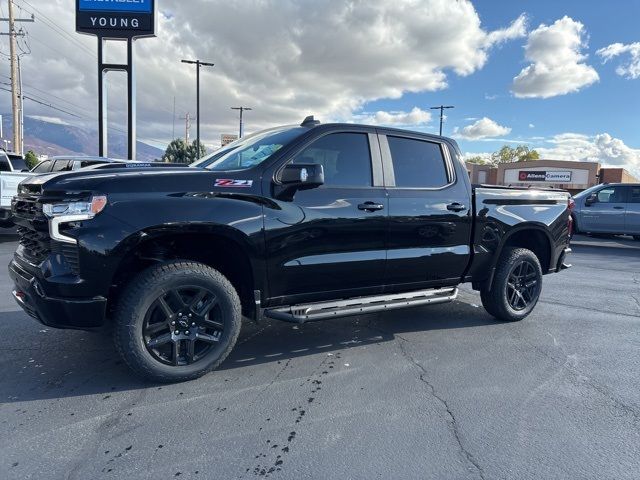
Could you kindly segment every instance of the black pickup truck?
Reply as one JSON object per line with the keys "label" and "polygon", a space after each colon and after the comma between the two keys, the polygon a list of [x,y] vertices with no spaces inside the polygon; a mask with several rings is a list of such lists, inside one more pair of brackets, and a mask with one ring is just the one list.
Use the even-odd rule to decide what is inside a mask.
{"label": "black pickup truck", "polygon": [[93,329],[112,323],[116,347],[128,365],[136,372],[153,380],[169,382],[195,378],[219,366],[234,346],[244,317],[258,321],[265,317],[292,322],[305,322],[455,300],[459,283],[472,282],[488,312],[503,322],[523,319],[533,310],[541,291],[543,275],[565,269],[571,225],[568,192],[471,185],[456,142],[447,138],[393,129],[347,124],[321,124],[309,116],[301,125],[272,128],[241,139],[188,168],[167,168],[153,164],[33,177],[22,182],[12,207],[19,228],[20,244],[8,269],[15,284],[14,297],[26,312],[44,324],[56,328]]}

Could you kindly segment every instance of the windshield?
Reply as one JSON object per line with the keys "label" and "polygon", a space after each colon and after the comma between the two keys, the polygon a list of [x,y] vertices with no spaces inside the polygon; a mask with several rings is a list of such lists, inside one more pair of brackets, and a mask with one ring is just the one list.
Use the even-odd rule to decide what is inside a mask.
{"label": "windshield", "polygon": [[266,130],[254,134],[238,140],[228,145],[197,162],[192,165],[196,167],[205,168],[215,171],[243,170],[257,166],[269,158],[276,152],[284,146],[299,136],[308,131],[306,128],[289,126]]}

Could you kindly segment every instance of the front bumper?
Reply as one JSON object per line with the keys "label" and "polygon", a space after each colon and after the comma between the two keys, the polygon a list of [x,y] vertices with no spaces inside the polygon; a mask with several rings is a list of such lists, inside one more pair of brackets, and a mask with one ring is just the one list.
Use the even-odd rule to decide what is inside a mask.
{"label": "front bumper", "polygon": [[46,296],[40,279],[30,273],[14,260],[9,264],[9,274],[14,283],[13,296],[26,313],[33,317],[43,324],[55,328],[88,330],[103,326],[106,315],[107,301],[105,297],[85,298],[58,298]]}

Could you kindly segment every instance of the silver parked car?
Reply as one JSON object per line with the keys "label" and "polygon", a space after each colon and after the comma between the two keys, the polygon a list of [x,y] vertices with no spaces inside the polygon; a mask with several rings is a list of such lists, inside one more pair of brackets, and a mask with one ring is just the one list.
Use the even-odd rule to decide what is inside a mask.
{"label": "silver parked car", "polygon": [[43,161],[33,168],[30,172],[37,174],[64,172],[74,171],[83,168],[99,165],[112,164],[116,163],[121,164],[125,164],[136,163],[131,161],[112,159],[104,157],[88,156],[57,156]]}
{"label": "silver parked car", "polygon": [[590,188],[574,196],[575,206],[572,214],[574,222],[574,231],[586,233],[621,234],[631,235],[636,240],[640,240],[640,184],[602,184]]}

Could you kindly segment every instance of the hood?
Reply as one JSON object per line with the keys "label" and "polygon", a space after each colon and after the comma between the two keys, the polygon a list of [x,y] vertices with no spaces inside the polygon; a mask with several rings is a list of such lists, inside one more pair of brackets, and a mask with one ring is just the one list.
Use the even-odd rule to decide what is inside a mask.
{"label": "hood", "polygon": [[215,172],[197,167],[165,166],[161,164],[149,164],[152,166],[128,166],[124,168],[106,168],[91,170],[80,170],[72,172],[44,174],[31,177],[21,182],[18,193],[28,195],[71,193],[90,193],[99,194],[136,192],[137,193],[153,193],[164,192],[173,193],[196,192],[210,192],[222,189],[229,191],[239,190],[248,193],[255,193],[255,189],[259,188],[259,182],[255,182],[253,178],[247,176],[247,172]]}

